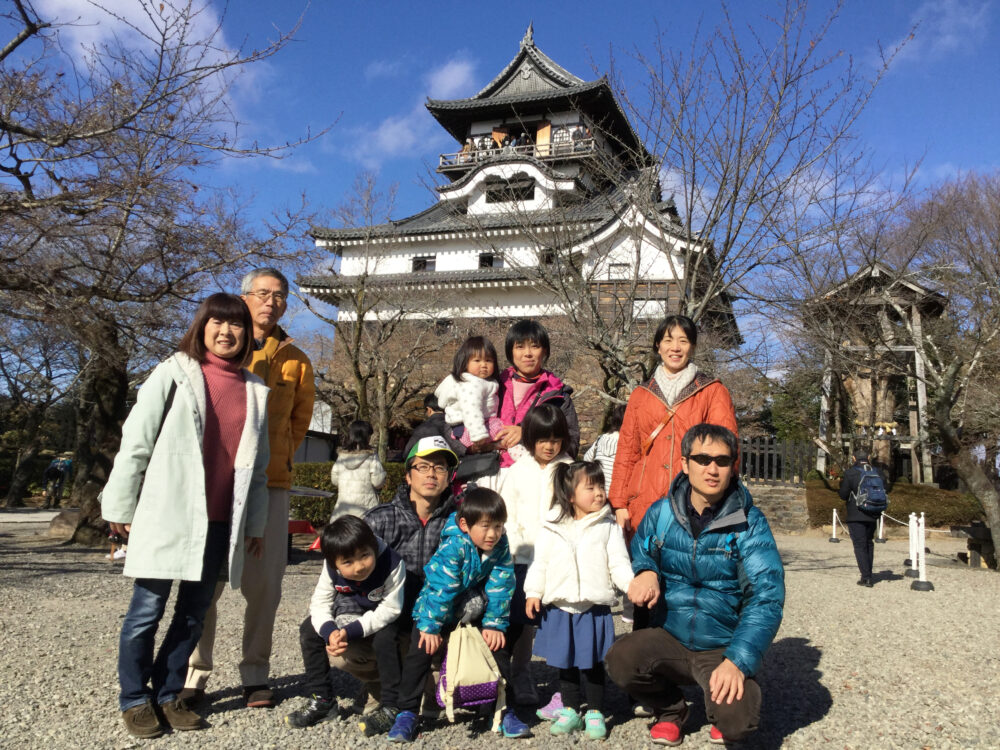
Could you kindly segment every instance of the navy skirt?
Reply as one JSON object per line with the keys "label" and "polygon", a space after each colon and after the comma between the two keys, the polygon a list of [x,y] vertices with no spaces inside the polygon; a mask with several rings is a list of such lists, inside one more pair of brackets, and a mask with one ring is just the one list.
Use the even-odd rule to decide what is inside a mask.
{"label": "navy skirt", "polygon": [[533,653],[546,661],[550,667],[565,669],[572,668],[589,669],[603,662],[607,652],[616,639],[610,606],[596,606],[581,614],[571,614],[555,607],[544,607],[534,643]]}

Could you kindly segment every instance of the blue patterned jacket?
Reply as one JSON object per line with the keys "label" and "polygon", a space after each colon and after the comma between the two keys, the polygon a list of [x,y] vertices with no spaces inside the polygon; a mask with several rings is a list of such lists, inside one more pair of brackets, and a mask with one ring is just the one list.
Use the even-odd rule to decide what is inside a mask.
{"label": "blue patterned jacket", "polygon": [[468,535],[459,528],[454,512],[448,519],[441,536],[441,543],[424,570],[425,581],[413,612],[414,622],[420,631],[438,635],[458,622],[455,604],[457,597],[473,589],[483,589],[487,602],[481,624],[482,628],[507,631],[510,605],[515,585],[512,560],[506,535],[502,537],[485,560]]}
{"label": "blue patterned jacket", "polygon": [[666,629],[686,647],[696,652],[725,647],[725,656],[747,676],[755,674],[782,621],[785,588],[783,565],[767,520],[754,504],[746,488],[735,480],[726,495],[717,505],[714,520],[694,539],[686,508],[690,484],[683,472],[673,482],[669,494],[649,507],[631,543],[634,574],[650,570],[658,573],[662,596],[653,609],[651,622]]}

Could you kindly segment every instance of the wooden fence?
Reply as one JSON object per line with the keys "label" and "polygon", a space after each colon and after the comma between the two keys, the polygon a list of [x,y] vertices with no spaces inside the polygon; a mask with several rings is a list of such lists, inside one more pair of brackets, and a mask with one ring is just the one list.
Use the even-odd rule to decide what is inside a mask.
{"label": "wooden fence", "polygon": [[804,483],[806,473],[815,467],[816,448],[809,443],[803,442],[779,441],[772,438],[740,438],[740,475],[744,483],[759,482],[763,483],[800,485]]}

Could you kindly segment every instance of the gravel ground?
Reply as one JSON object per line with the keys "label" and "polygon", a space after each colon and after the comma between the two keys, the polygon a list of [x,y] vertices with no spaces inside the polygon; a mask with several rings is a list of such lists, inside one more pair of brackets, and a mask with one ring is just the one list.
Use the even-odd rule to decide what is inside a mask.
{"label": "gravel ground", "polygon": [[[859,588],[850,542],[833,545],[820,536],[783,536],[777,540],[785,561],[788,592],[784,622],[758,676],[764,695],[761,729],[742,746],[752,748],[1000,748],[1000,723],[996,718],[1000,648],[996,621],[1000,606],[1000,575],[952,563],[961,541],[929,533],[931,593],[913,592],[900,564],[907,555],[905,538],[876,546],[877,585],[872,589]],[[158,740],[138,742],[126,735],[117,710],[116,650],[119,631],[132,586],[100,551],[56,544],[44,536],[45,523],[28,523],[0,511],[0,706],[0,747],[21,748],[131,747],[272,748],[345,748],[389,745],[383,740],[365,740],[352,721],[334,721],[301,731],[283,725],[283,714],[303,704],[299,687],[302,671],[296,634],[321,564],[298,550],[287,574],[277,623],[272,673],[282,704],[273,711],[242,709],[237,670],[241,597],[229,591],[221,600],[216,673],[210,685],[209,730],[169,734]],[[471,732],[471,713],[451,725],[441,722],[426,729],[414,748],[457,748],[507,745],[512,741]],[[648,720],[632,718],[622,694],[610,687],[607,706],[614,714],[606,747],[648,747]],[[702,697],[691,691],[692,714],[686,727],[685,747],[709,747]],[[587,740],[549,737],[545,726],[537,726],[535,738],[521,741],[518,747],[568,747]],[[532,666],[544,698],[554,690],[555,672],[538,661]],[[353,696],[358,684],[346,676],[336,683],[341,695]]]}

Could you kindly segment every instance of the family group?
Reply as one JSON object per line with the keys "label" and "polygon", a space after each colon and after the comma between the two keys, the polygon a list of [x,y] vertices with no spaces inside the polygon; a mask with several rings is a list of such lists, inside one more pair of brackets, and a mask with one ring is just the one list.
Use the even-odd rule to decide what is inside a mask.
{"label": "family group", "polygon": [[[761,692],[753,678],[781,621],[784,597],[783,568],[768,523],[738,479],[738,442],[732,401],[726,387],[692,363],[698,332],[690,318],[672,315],[659,323],[652,341],[659,363],[650,379],[635,389],[612,431],[598,439],[579,462],[580,431],[570,387],[546,368],[550,336],[538,321],[522,320],[509,327],[504,349],[509,366],[500,372],[496,349],[486,337],[470,336],[457,351],[451,372],[425,400],[427,415],[405,450],[404,479],[389,503],[379,504],[374,491],[386,480],[365,448],[371,429],[355,424],[333,474],[340,487],[337,512],[321,533],[324,566],[299,632],[308,702],[284,717],[288,726],[305,727],[342,715],[329,670],[339,668],[360,680],[371,704],[356,720],[365,736],[387,734],[391,742],[412,742],[435,714],[434,677],[451,635],[464,623],[476,627],[503,678],[505,705],[494,727],[507,738],[528,737],[537,716],[552,734],[606,738],[605,684],[607,676],[632,697],[637,715],[651,716],[650,739],[662,745],[680,745],[688,709],[680,685],[702,686],[712,742],[738,741],[758,726]],[[153,371],[125,425],[122,448],[104,493],[104,514],[114,530],[143,537],[142,554],[128,554],[125,573],[137,577],[119,651],[120,703],[128,732],[141,737],[207,726],[196,708],[204,704],[215,619],[210,607],[227,580],[247,598],[247,626],[260,562],[283,540],[268,537],[275,457],[290,469],[290,453],[268,450],[297,443],[289,420],[276,426],[272,401],[296,397],[309,364],[275,379],[256,308],[288,288],[272,268],[246,278],[242,298],[218,294],[203,302],[177,353]],[[252,659],[245,631],[242,675],[247,706],[273,705],[266,660]],[[559,671],[558,691],[543,704],[529,665],[534,655]],[[180,580],[177,605],[164,642],[154,656],[153,638],[173,580]],[[616,639],[612,611],[624,593],[633,631]]]}

